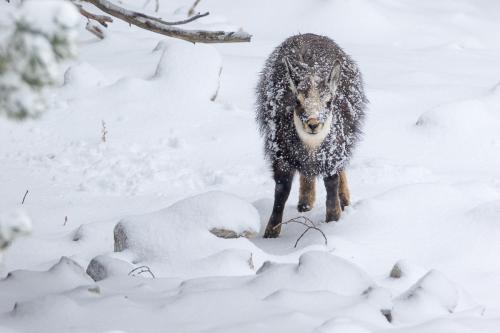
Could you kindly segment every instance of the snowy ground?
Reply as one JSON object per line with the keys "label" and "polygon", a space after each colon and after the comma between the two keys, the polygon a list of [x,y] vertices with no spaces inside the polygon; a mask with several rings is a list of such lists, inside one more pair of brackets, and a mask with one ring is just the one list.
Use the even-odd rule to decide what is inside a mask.
{"label": "snowy ground", "polygon": [[[51,91],[51,109],[41,120],[16,123],[0,118],[0,212],[18,209],[26,189],[30,191],[22,208],[32,217],[34,232],[19,240],[4,254],[0,287],[0,331],[53,332],[330,332],[347,333],[386,332],[500,332],[500,154],[500,23],[497,15],[500,5],[496,0],[413,1],[369,0],[260,1],[237,4],[230,0],[202,1],[199,10],[213,13],[190,26],[208,28],[244,28],[255,36],[250,44],[207,46],[175,41],[116,22],[111,25],[109,38],[101,42],[81,29],[79,58],[69,64],[60,87]],[[262,145],[254,121],[254,89],[260,68],[270,51],[287,36],[300,32],[317,32],[334,38],[358,62],[365,78],[370,105],[363,139],[348,170],[354,203],[336,224],[320,224],[328,240],[326,247],[322,235],[311,231],[293,248],[303,228],[287,224],[280,239],[220,239],[208,232],[215,227],[233,228],[240,232],[262,230],[270,213],[274,185],[262,155]],[[162,1],[160,14],[166,18],[184,18],[189,1]],[[96,283],[84,272],[93,258],[107,278]],[[319,224],[324,216],[324,190],[320,187],[318,207],[306,215]],[[113,228],[119,222],[128,239],[114,252]],[[285,218],[296,218],[297,186],[293,188]],[[128,277],[128,271],[146,264],[157,279],[147,272]],[[399,279],[388,277],[396,262],[403,273]],[[219,70],[223,68],[216,102],[209,101],[217,91]],[[107,142],[101,142],[103,120],[107,130]]]}

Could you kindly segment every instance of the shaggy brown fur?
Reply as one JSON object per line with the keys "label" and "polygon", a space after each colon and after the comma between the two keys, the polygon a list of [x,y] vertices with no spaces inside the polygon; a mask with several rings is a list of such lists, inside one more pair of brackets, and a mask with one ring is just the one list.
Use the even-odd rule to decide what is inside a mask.
{"label": "shaggy brown fur", "polygon": [[297,208],[299,212],[305,212],[311,210],[314,206],[316,194],[316,177],[309,177],[302,174],[301,173],[300,179],[299,202]]}
{"label": "shaggy brown fur", "polygon": [[345,170],[341,170],[339,174],[339,196],[341,208],[343,211],[345,207],[350,205],[350,192],[348,187],[347,176]]}
{"label": "shaggy brown fur", "polygon": [[360,133],[367,101],[364,92],[361,74],[355,62],[330,38],[312,34],[304,34],[290,37],[277,47],[267,60],[257,88],[257,119],[265,144],[265,154],[271,165],[275,186],[273,210],[264,237],[277,237],[280,232],[284,208],[290,192],[294,174],[298,171],[301,175],[298,211],[307,211],[313,207],[315,196],[315,177],[322,177],[327,191],[326,210],[326,221],[337,221],[343,208],[349,204],[350,196],[344,169],[348,163]]}

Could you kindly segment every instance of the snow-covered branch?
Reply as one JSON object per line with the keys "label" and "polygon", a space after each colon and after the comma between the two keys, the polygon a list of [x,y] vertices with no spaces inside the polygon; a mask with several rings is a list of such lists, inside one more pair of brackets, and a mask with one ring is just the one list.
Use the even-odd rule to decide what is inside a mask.
{"label": "snow-covered branch", "polygon": [[90,20],[93,20],[97,22],[101,25],[107,28],[108,24],[108,23],[112,23],[113,19],[109,16],[103,15],[98,15],[91,13],[86,10],[80,5],[75,5],[78,7],[80,14]]}
{"label": "snow-covered branch", "polygon": [[180,39],[195,43],[226,43],[249,42],[251,39],[251,35],[241,30],[237,31],[218,31],[196,30],[188,30],[175,27],[176,25],[180,25],[188,23],[210,14],[209,13],[199,14],[193,16],[185,20],[173,22],[168,22],[161,19],[125,9],[112,3],[107,0],[80,0],[92,4],[107,14],[122,20],[128,23],[150,31],[171,37]]}

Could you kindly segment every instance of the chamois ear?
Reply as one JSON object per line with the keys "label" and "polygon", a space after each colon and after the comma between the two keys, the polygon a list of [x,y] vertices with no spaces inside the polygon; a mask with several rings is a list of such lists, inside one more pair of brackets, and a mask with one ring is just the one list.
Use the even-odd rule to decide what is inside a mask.
{"label": "chamois ear", "polygon": [[297,95],[297,89],[295,81],[298,76],[297,70],[294,68],[290,62],[289,58],[285,56],[283,59],[286,69],[286,75],[288,79],[290,88],[291,89],[293,93]]}
{"label": "chamois ear", "polygon": [[341,65],[339,61],[335,60],[334,64],[330,73],[328,80],[328,84],[333,95],[336,91],[338,87],[340,79]]}

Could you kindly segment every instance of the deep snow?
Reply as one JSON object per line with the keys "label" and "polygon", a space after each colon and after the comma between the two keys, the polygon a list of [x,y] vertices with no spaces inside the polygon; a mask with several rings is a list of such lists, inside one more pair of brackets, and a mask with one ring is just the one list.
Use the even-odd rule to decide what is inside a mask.
{"label": "deep snow", "polygon": [[[41,120],[18,123],[0,119],[0,210],[4,215],[21,208],[32,218],[33,234],[17,240],[3,255],[0,286],[0,330],[101,332],[107,331],[244,332],[498,332],[500,328],[500,224],[500,130],[500,44],[498,14],[500,5],[496,0],[414,1],[369,0],[295,1],[282,0],[241,3],[205,0],[200,3],[199,11],[210,10],[211,15],[186,27],[245,29],[254,35],[252,43],[232,45],[194,45],[139,30],[114,20],[106,40],[100,42],[82,28],[79,39],[80,54],[60,75],[60,86],[50,91],[50,109]],[[325,192],[319,185],[318,204],[308,215],[328,236],[328,246],[319,233],[310,230],[294,250],[293,246],[303,227],[286,224],[279,239],[220,239],[207,231],[220,221],[220,227],[250,227],[255,231],[266,223],[272,206],[273,187],[255,122],[254,89],[265,59],[284,38],[298,32],[316,32],[333,37],[357,62],[365,79],[369,105],[363,138],[347,171],[354,201],[337,224],[323,224]],[[113,230],[119,221],[128,224],[138,246],[114,253]],[[161,2],[160,15],[165,18],[184,18],[190,3],[178,0]],[[96,256],[110,271],[109,278],[95,283],[84,271]],[[297,186],[293,187],[284,218],[296,217]],[[147,264],[155,275],[128,276],[127,269]],[[128,7],[153,12],[153,1],[146,9],[132,1],[123,1]],[[388,276],[395,263],[402,269],[398,280]],[[227,210],[218,220],[218,207],[241,207]],[[107,129],[106,142],[101,141],[103,120]],[[208,218],[200,219],[195,215],[206,209]],[[392,313],[392,324],[383,316]],[[9,4],[0,1],[0,11]],[[19,204],[29,188],[24,205]]]}

